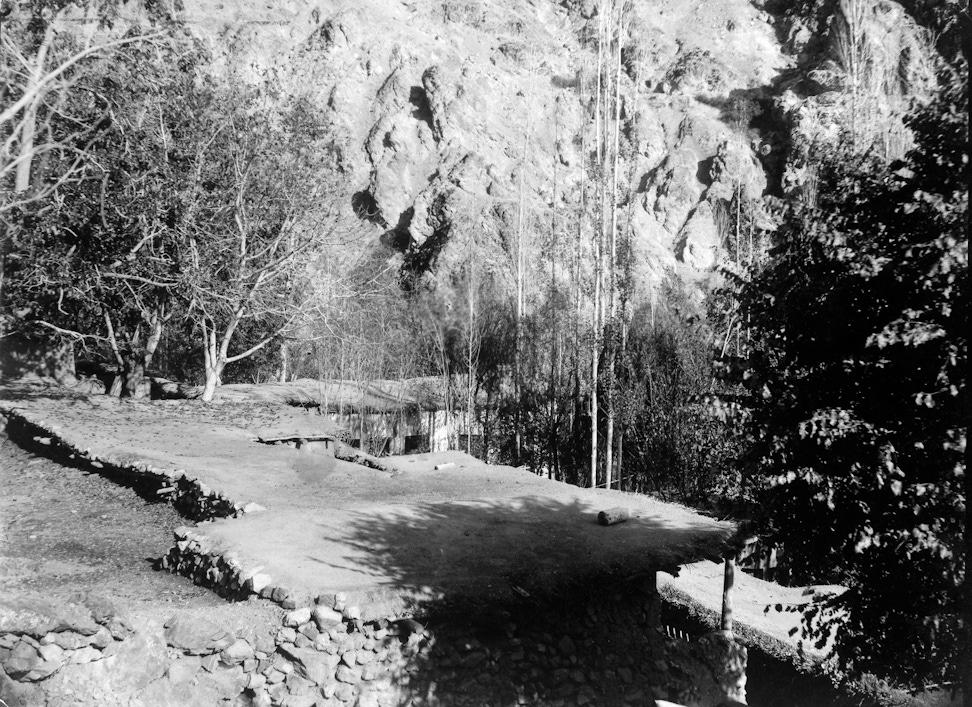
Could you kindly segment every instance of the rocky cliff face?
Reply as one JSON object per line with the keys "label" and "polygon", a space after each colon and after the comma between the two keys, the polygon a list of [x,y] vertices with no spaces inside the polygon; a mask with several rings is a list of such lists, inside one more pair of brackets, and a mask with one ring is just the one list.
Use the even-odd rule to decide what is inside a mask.
{"label": "rocky cliff face", "polygon": [[[271,74],[284,93],[306,95],[329,119],[339,138],[341,169],[354,198],[343,207],[354,210],[375,241],[393,246],[405,260],[447,271],[469,241],[468,230],[501,270],[509,260],[511,237],[522,225],[530,252],[549,251],[554,221],[559,223],[561,250],[576,245],[582,186],[591,184],[584,153],[593,153],[593,99],[581,84],[595,76],[597,5],[589,0],[490,0],[321,2],[262,5],[239,1],[189,3],[182,14],[191,31],[210,45],[216,71],[242,70],[254,79]],[[767,14],[744,0],[664,1],[636,4],[625,17],[622,92],[623,185],[618,186],[625,228],[631,233],[637,283],[643,295],[655,289],[669,270],[693,280],[710,271],[719,260],[721,236],[714,203],[739,189],[756,199],[766,190],[766,178],[748,126],[726,115],[725,102],[734,93],[760,92],[786,64]]]}
{"label": "rocky cliff face", "polygon": [[[568,262],[573,247],[584,264],[591,257],[581,213],[591,182],[594,124],[591,86],[596,75],[598,9],[595,0],[399,0],[329,0],[267,4],[208,0],[189,3],[181,14],[192,31],[211,47],[215,72],[241,71],[255,79],[269,76],[285,95],[304,95],[328,118],[336,133],[336,156],[352,198],[341,207],[354,212],[374,245],[388,247],[410,268],[442,274],[464,261],[463,251],[474,242],[509,282],[514,238],[521,235],[529,253]],[[792,135],[827,139],[845,117],[834,108],[842,79],[832,24],[775,16],[747,0],[658,0],[632,4],[624,18],[621,84],[621,228],[630,238],[635,302],[651,295],[669,272],[688,282],[703,283],[724,256],[728,205],[734,197],[757,208],[763,196],[802,189],[812,154],[791,150]],[[926,79],[914,28],[895,3],[881,0],[869,21],[884,32],[873,31],[874,42],[893,41],[904,48],[897,96]]]}

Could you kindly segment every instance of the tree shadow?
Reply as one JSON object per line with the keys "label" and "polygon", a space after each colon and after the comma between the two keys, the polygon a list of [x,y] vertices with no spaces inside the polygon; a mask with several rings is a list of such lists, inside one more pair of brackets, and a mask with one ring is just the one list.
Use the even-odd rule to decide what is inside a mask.
{"label": "tree shadow", "polygon": [[597,509],[577,498],[568,501],[528,496],[408,504],[380,514],[360,512],[351,522],[346,543],[353,551],[347,558],[377,576],[385,578],[398,592],[413,596],[427,595],[430,587],[446,603],[466,597],[477,601],[484,598],[504,600],[529,593],[549,597],[596,578],[620,579],[657,567],[671,566],[706,555],[717,555],[726,534],[706,519],[685,513],[652,516],[638,513],[626,522],[607,527],[597,525]]}
{"label": "tree shadow", "polygon": [[399,687],[422,700],[437,699],[443,704],[510,702],[527,698],[538,702],[580,699],[581,694],[596,705],[651,704],[651,697],[671,684],[654,573],[720,550],[728,532],[704,518],[660,508],[657,515],[644,514],[613,526],[598,526],[596,508],[579,497],[565,500],[525,496],[471,500],[432,501],[398,506],[389,511],[355,513],[346,527],[344,566],[354,566],[408,600],[408,611],[425,629],[424,643],[418,644],[408,667],[395,678]]}

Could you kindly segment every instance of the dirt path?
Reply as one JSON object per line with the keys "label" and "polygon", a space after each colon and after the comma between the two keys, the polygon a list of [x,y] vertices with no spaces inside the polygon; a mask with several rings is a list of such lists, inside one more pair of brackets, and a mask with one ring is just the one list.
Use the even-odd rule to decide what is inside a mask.
{"label": "dirt path", "polygon": [[279,626],[279,607],[261,599],[231,604],[183,577],[153,569],[153,561],[163,555],[173,543],[172,529],[186,523],[169,504],[145,502],[135,491],[97,474],[33,455],[0,432],[0,594],[9,597],[26,594],[66,597],[78,591],[95,590],[109,595],[129,609],[135,624],[160,624],[177,613],[219,618],[229,626]]}

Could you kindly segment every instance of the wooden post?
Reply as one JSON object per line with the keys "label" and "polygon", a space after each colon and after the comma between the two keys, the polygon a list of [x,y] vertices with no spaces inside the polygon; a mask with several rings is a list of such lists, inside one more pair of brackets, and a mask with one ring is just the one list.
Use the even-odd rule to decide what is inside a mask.
{"label": "wooden post", "polygon": [[722,606],[721,629],[728,632],[732,632],[732,592],[734,581],[735,559],[735,553],[725,556],[724,585]]}

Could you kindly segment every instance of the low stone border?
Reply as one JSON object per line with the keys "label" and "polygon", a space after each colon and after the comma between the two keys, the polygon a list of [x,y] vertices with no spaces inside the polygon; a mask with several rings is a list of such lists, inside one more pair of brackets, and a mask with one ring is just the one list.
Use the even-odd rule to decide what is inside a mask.
{"label": "low stone border", "polygon": [[223,597],[237,600],[244,599],[252,593],[280,603],[285,609],[296,609],[296,604],[289,589],[273,586],[271,577],[262,572],[259,566],[246,572],[233,552],[224,553],[213,547],[205,535],[183,525],[174,531],[175,544],[159,561],[159,568],[191,578],[194,583],[211,589]]}
{"label": "low stone border", "polygon": [[560,707],[599,705],[622,707],[650,704],[652,699],[669,699],[690,707],[714,707],[724,701],[727,690],[738,689],[738,672],[746,652],[725,635],[709,634],[694,644],[663,639],[652,621],[654,599],[631,587],[634,591],[611,595],[594,595],[548,606],[480,607],[481,615],[467,609],[428,619],[426,625],[410,618],[369,620],[341,593],[319,595],[313,604],[289,611],[273,635],[236,634],[203,617],[176,614],[161,627],[133,630],[121,612],[106,598],[88,593],[60,603],[37,599],[0,602],[0,698],[10,707],[70,704],[186,705],[233,704],[257,707],[478,707],[484,703]]}
{"label": "low stone border", "polygon": [[123,477],[145,497],[152,499],[160,499],[172,504],[183,517],[196,522],[220,518],[237,517],[246,513],[266,510],[258,504],[238,502],[211,488],[182,469],[169,469],[156,466],[144,461],[128,462],[108,456],[96,455],[65,438],[57,427],[44,420],[39,420],[16,408],[0,404],[0,415],[7,418],[6,425],[8,433],[12,438],[31,447],[31,451],[51,457],[61,457],[75,464],[86,464],[92,472],[116,478]]}
{"label": "low stone border", "polygon": [[86,664],[114,654],[119,644],[134,631],[128,620],[111,601],[100,595],[90,594],[78,594],[68,603],[58,605],[50,602],[17,600],[0,605],[0,666],[9,678],[29,683],[43,680],[67,664]]}

